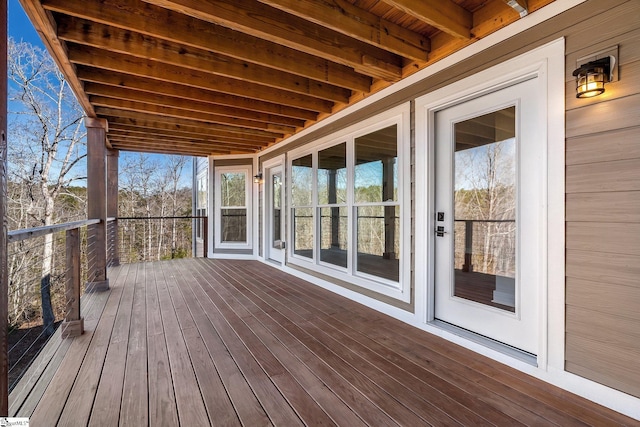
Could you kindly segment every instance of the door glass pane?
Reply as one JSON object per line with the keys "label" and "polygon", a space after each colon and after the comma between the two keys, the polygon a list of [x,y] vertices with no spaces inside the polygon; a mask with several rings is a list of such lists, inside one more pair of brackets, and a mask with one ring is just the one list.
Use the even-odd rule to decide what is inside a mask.
{"label": "door glass pane", "polygon": [[399,278],[400,243],[400,227],[399,216],[400,210],[399,206],[381,206],[362,206],[357,208],[357,271],[398,282]]}
{"label": "door glass pane", "polygon": [[320,260],[335,265],[346,268],[347,266],[347,240],[348,220],[346,207],[326,207],[320,209],[320,234],[321,241],[320,256]]}
{"label": "door glass pane", "polygon": [[272,209],[273,207],[272,217],[273,247],[278,249],[282,239],[281,232],[281,213],[282,205],[281,207],[282,195],[282,179],[280,174],[274,174],[272,177]]}
{"label": "door glass pane", "polygon": [[394,201],[398,200],[397,140],[397,124],[354,139],[355,141],[355,203]]}
{"label": "door glass pane", "polygon": [[454,128],[455,136],[454,236],[455,258],[455,296],[514,312],[515,308],[516,252],[516,171],[515,106],[456,123]]}

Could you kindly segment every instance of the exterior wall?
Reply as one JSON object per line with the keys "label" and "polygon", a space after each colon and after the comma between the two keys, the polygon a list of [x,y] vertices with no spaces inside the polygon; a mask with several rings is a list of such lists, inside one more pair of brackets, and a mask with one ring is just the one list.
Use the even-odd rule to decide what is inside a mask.
{"label": "exterior wall", "polygon": [[[566,306],[566,370],[640,398],[640,59],[640,2],[632,1],[608,8],[601,14],[586,17],[567,33],[566,46],[567,97],[566,102]],[[619,81],[607,84],[605,94],[588,100],[575,98],[575,81],[571,75],[577,59],[608,48],[619,45]]]}
{"label": "exterior wall", "polygon": [[[566,265],[565,327],[553,324],[549,327],[565,334],[565,372],[544,372],[540,369],[519,368],[613,406],[617,398],[602,388],[588,387],[590,391],[582,391],[583,386],[591,383],[575,379],[572,374],[621,391],[631,396],[640,397],[640,244],[640,85],[640,5],[637,0],[589,0],[414,84],[406,85],[378,101],[296,138],[292,143],[278,147],[264,156],[263,160],[315,141],[367,118],[517,56],[561,37],[565,37],[566,113]],[[577,59],[597,53],[615,45],[619,47],[619,81],[607,84],[605,95],[589,100],[575,99],[575,80],[571,74],[577,66]],[[387,304],[406,311],[386,310],[397,317],[420,326],[419,315],[411,317],[415,306],[416,282],[412,280],[413,297],[409,305],[400,307],[382,296],[315,274],[315,276],[365,296],[373,307],[381,307]],[[414,250],[421,237],[415,235],[415,200],[415,116],[411,115],[411,221],[412,273],[415,269]],[[618,408],[638,417],[637,409],[629,409],[633,404],[623,403]]]}

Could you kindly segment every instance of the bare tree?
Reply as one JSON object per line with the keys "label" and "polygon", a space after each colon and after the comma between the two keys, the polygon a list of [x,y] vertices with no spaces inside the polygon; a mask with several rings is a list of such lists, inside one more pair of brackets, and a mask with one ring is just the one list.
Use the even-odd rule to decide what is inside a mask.
{"label": "bare tree", "polygon": [[171,227],[171,257],[174,258],[176,254],[177,246],[177,226],[175,217],[181,214],[178,209],[185,204],[180,202],[180,184],[184,170],[189,158],[185,156],[169,156],[167,163],[167,172],[166,176],[169,183],[170,196],[171,200],[171,216],[173,217]]}
{"label": "bare tree", "polygon": [[[180,257],[185,255],[184,230],[175,219],[167,220],[163,217],[172,217],[189,215],[191,211],[191,191],[181,187],[184,173],[189,158],[182,156],[167,156],[161,161],[143,153],[123,153],[120,172],[121,194],[119,205],[120,216],[147,218],[147,220],[140,221],[130,220],[123,224],[121,261],[127,262]],[[170,251],[166,250],[169,242],[171,244]],[[160,219],[149,220],[152,216]]]}
{"label": "bare tree", "polygon": [[[11,143],[9,154],[10,179],[23,188],[20,206],[24,209],[19,226],[51,225],[54,220],[68,220],[64,218],[56,218],[56,200],[71,185],[76,181],[85,179],[86,172],[81,173],[80,165],[86,157],[85,134],[83,123],[83,112],[63,75],[47,52],[30,44],[9,39],[8,46],[9,110],[9,136]],[[43,320],[47,333],[53,333],[54,318],[51,303],[50,286],[54,252],[52,235],[47,235],[43,245],[41,289]],[[69,197],[78,197],[75,193],[68,192]]]}

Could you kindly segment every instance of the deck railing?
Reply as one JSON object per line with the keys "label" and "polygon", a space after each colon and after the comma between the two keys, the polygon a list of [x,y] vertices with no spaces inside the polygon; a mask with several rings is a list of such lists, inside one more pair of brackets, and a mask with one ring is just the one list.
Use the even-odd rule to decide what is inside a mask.
{"label": "deck railing", "polygon": [[474,271],[489,274],[500,272],[507,275],[515,270],[515,220],[495,220],[455,219],[454,232],[455,240],[455,268],[468,272]]}
{"label": "deck railing", "polygon": [[13,387],[17,382],[57,327],[61,325],[61,334],[66,337],[82,334],[83,322],[81,315],[80,300],[82,285],[87,279],[87,265],[95,255],[95,249],[87,245],[87,228],[100,222],[96,219],[12,231],[8,232],[9,333],[8,337],[9,389]]}
{"label": "deck railing", "polygon": [[[0,384],[4,393],[8,393],[18,382],[51,336],[60,328],[60,334],[65,338],[83,334],[84,324],[80,303],[84,285],[92,280],[91,273],[96,265],[104,265],[113,266],[123,262],[135,262],[192,256],[192,228],[197,223],[201,236],[196,254],[205,255],[207,244],[207,216],[187,216],[183,217],[128,217],[108,218],[106,245],[96,244],[94,239],[88,238],[102,222],[99,218],[13,231],[8,232],[9,331],[8,338],[8,384]],[[135,231],[147,230],[143,236],[147,248],[153,247],[152,256],[141,257],[134,243],[139,242],[139,237],[131,233]],[[89,307],[92,298],[89,292],[82,300],[83,307]],[[164,237],[148,235],[153,230],[160,230],[166,233]],[[43,305],[52,309],[42,310]]]}
{"label": "deck railing", "polygon": [[[109,265],[116,265],[122,263],[142,262],[189,257],[206,256],[206,249],[208,242],[208,218],[204,216],[184,216],[150,217],[120,217],[111,219],[107,230],[109,254],[108,255]],[[197,240],[194,246],[192,237],[194,228],[202,235]]]}

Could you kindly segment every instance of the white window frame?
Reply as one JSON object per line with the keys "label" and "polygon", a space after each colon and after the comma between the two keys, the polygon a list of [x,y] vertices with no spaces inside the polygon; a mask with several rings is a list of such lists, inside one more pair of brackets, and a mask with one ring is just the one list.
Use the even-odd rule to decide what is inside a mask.
{"label": "white window frame", "polygon": [[[253,181],[251,175],[252,165],[239,165],[237,166],[219,166],[215,168],[215,218],[214,222],[215,248],[222,249],[251,250],[253,246],[252,231],[253,224],[252,217],[253,210],[252,207],[252,194],[251,190]],[[221,176],[225,173],[244,173],[245,177],[245,206],[231,207],[223,207],[227,209],[242,208],[246,209],[246,242],[225,242],[221,240],[221,227],[222,223],[221,218],[221,195],[222,191],[221,186]]]}
{"label": "white window frame", "polygon": [[[410,151],[410,103],[405,103],[299,148],[287,153],[287,176],[292,179],[292,160],[311,154],[313,167],[313,195],[314,251],[312,259],[296,255],[293,251],[293,219],[287,223],[286,235],[288,239],[287,252],[288,263],[318,272],[401,301],[409,303],[411,299],[411,202],[410,182],[411,178]],[[379,277],[356,271],[355,261],[356,255],[355,218],[357,206],[354,202],[354,142],[356,138],[397,124],[398,139],[398,201],[390,204],[400,206],[400,250],[399,281],[395,282]],[[349,255],[346,269],[319,261],[319,209],[326,206],[317,203],[317,173],[318,151],[347,142],[347,180],[349,184],[347,195],[348,221],[348,245]],[[292,209],[291,186],[288,186],[286,195],[288,214],[292,219]],[[390,202],[380,202],[373,205],[388,205]]]}

